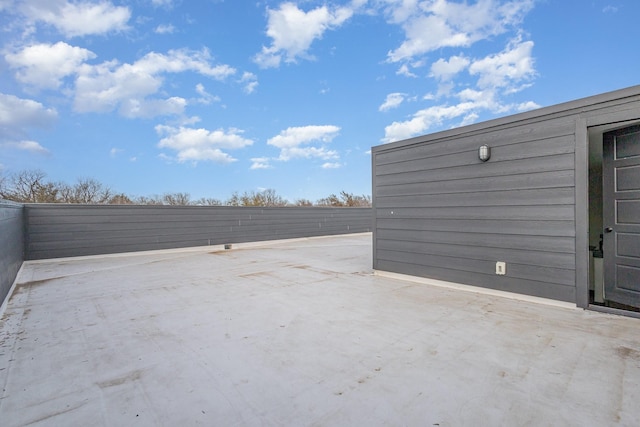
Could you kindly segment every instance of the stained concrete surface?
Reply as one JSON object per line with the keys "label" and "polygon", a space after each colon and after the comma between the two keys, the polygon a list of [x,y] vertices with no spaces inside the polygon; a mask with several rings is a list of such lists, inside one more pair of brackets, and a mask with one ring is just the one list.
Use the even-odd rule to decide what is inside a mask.
{"label": "stained concrete surface", "polygon": [[390,426],[567,425],[584,426],[637,425],[640,415],[640,320],[404,281],[371,274],[371,235],[353,235],[239,246],[231,250],[211,248],[31,262],[24,265],[0,322],[0,425],[5,426],[38,425],[181,426],[301,426],[386,425]]}

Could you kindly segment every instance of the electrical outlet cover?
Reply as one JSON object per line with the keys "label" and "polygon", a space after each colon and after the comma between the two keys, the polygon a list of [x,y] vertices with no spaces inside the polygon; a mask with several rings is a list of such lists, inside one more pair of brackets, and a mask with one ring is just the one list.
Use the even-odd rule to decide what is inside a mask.
{"label": "electrical outlet cover", "polygon": [[506,273],[506,263],[504,262],[496,262],[496,274],[499,275],[505,275]]}

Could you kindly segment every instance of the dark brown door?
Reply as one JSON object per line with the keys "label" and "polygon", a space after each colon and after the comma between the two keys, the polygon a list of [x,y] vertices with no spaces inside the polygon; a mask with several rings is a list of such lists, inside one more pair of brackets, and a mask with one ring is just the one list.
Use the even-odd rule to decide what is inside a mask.
{"label": "dark brown door", "polygon": [[632,126],[622,129],[605,133],[603,137],[603,150],[604,246],[604,278],[605,296],[606,300],[640,308],[640,126]]}

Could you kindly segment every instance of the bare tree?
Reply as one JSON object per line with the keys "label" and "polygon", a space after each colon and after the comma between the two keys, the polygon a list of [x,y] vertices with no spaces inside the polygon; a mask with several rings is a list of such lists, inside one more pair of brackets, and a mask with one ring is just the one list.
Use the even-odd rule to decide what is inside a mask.
{"label": "bare tree", "polygon": [[190,197],[190,193],[177,192],[179,193],[165,193],[162,198],[165,205],[170,205],[174,206],[183,205],[191,205]]}
{"label": "bare tree", "polygon": [[[26,170],[7,176],[0,171],[0,198],[25,203],[55,203],[114,204],[169,205],[186,205],[219,206],[224,204],[218,199],[204,197],[192,202],[189,193],[184,192],[168,193],[161,195],[143,196],[132,198],[123,193],[115,193],[108,187],[93,178],[80,178],[73,186],[61,182],[55,183],[46,181],[46,174],[39,170]],[[291,204],[272,189],[267,189],[260,191],[246,191],[241,194],[236,191],[223,203],[230,206],[301,206],[311,206],[315,205],[310,200],[302,198],[296,200]],[[339,195],[331,194],[327,197],[316,201],[315,206],[344,207],[371,207],[371,197],[366,195],[356,195],[342,190]]]}
{"label": "bare tree", "polygon": [[240,198],[239,193],[236,191],[232,193],[232,195],[225,201],[225,205],[230,206],[241,206]]}
{"label": "bare tree", "polygon": [[75,186],[76,199],[78,203],[94,204],[95,203],[107,203],[113,194],[111,189],[105,186],[97,180],[90,178],[84,178],[78,180]]}
{"label": "bare tree", "polygon": [[342,202],[338,197],[337,195],[333,194],[332,194],[328,196],[328,197],[320,199],[316,202],[316,205],[320,206],[333,207],[338,207],[343,206]]}
{"label": "bare tree", "polygon": [[285,206],[288,204],[287,200],[280,196],[272,189],[266,189],[259,192],[252,191],[250,192],[245,192],[240,196],[238,192],[234,192],[230,198],[226,202],[227,205],[232,206]]}
{"label": "bare tree", "polygon": [[192,202],[192,204],[200,206],[220,206],[223,204],[220,200],[213,198],[204,198],[204,197]]}
{"label": "bare tree", "polygon": [[240,205],[243,206],[263,206],[263,205],[256,195],[256,193],[252,191],[250,192],[244,192],[240,198]]}
{"label": "bare tree", "polygon": [[325,198],[319,200],[315,203],[319,206],[342,207],[371,207],[371,200],[370,196],[364,195],[359,196],[354,194],[341,191],[339,196],[332,194]]}
{"label": "bare tree", "polygon": [[0,169],[0,199],[7,199],[8,189],[8,179]]}
{"label": "bare tree", "polygon": [[1,189],[2,193],[0,197],[17,202],[28,203],[53,203],[58,201],[58,196],[59,190],[56,185],[45,180],[46,174],[40,170],[26,170],[14,174],[5,179]]}
{"label": "bare tree", "polygon": [[303,199],[296,199],[293,204],[294,206],[303,207],[309,207],[313,206],[313,202],[310,201],[310,200],[302,198]]}
{"label": "bare tree", "polygon": [[152,195],[154,196],[140,196],[135,198],[134,201],[135,204],[146,205],[162,205],[163,201],[161,197],[157,195]]}
{"label": "bare tree", "polygon": [[129,197],[123,193],[113,195],[108,202],[108,204],[116,204],[120,205],[129,204],[134,204],[134,201]]}
{"label": "bare tree", "polygon": [[64,184],[58,184],[59,192],[59,200],[64,203],[93,204],[104,204],[109,203],[113,196],[112,190],[93,178],[82,178],[77,180],[76,184],[72,186]]}
{"label": "bare tree", "polygon": [[256,194],[255,193],[254,197],[257,202],[260,203],[260,206],[286,206],[288,203],[288,201],[276,193],[275,189],[266,189]]}
{"label": "bare tree", "polygon": [[352,207],[366,207],[371,206],[371,200],[370,196],[364,196],[366,195],[358,196],[341,190],[340,196],[343,201],[343,206]]}

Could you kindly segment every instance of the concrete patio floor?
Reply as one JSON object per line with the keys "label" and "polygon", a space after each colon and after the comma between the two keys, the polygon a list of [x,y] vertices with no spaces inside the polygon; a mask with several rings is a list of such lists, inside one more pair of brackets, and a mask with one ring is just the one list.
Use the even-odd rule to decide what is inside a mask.
{"label": "concrete patio floor", "polygon": [[239,426],[367,425],[412,426],[638,425],[640,418],[640,320],[407,281],[371,274],[371,234],[237,245],[228,252],[219,247],[26,262],[16,281],[17,285],[0,320],[0,425],[5,426],[37,425],[182,426],[200,425]]}

